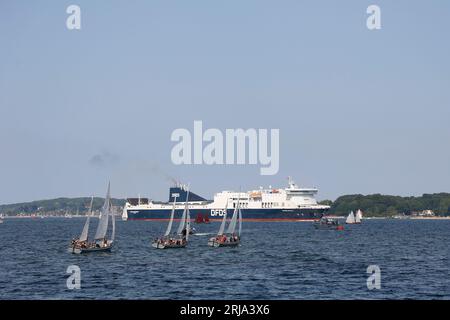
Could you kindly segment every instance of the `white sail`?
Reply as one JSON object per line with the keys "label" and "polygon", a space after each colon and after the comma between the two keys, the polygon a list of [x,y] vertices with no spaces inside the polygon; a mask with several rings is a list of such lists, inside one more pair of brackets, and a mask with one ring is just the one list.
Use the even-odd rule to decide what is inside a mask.
{"label": "white sail", "polygon": [[346,220],[347,225],[348,224],[352,224],[355,223],[355,217],[353,211],[351,211]]}
{"label": "white sail", "polygon": [[238,216],[239,221],[238,232],[239,237],[241,236],[242,226],[242,217],[241,210],[239,207],[239,218]]}
{"label": "white sail", "polygon": [[164,235],[166,237],[170,234],[172,227],[174,217],[176,202],[176,198],[174,198],[173,205],[169,222],[168,226]]}
{"label": "white sail", "polygon": [[235,231],[238,214],[240,210],[240,195],[239,193],[238,201],[235,209],[231,220],[227,230],[228,235],[229,234],[233,234]]}
{"label": "white sail", "polygon": [[[115,237],[115,217],[112,211],[110,211],[112,222],[112,233],[110,243],[112,243],[114,241]],[[111,204],[110,206],[112,207]]]}
{"label": "white sail", "polygon": [[88,216],[83,229],[81,234],[79,238],[80,241],[86,241],[88,239],[88,235],[90,220],[90,216]]}
{"label": "white sail", "polygon": [[90,217],[92,212],[93,200],[93,196],[91,199],[90,206],[87,219],[86,220],[83,230],[79,238],[80,241],[86,241],[88,238],[88,234],[90,222]]}
{"label": "white sail", "polygon": [[185,227],[186,217],[188,209],[189,190],[188,189],[185,201],[185,205],[181,219],[177,232],[178,235],[181,235]]}
{"label": "white sail", "polygon": [[358,210],[355,217],[355,223],[361,223],[362,217],[362,212],[359,208]]}
{"label": "white sail", "polygon": [[183,230],[185,226],[186,214],[186,209],[184,209],[183,212],[180,222],[179,226],[177,230],[177,234],[180,235],[181,235]]}
{"label": "white sail", "polygon": [[225,210],[221,224],[218,234],[218,236],[219,236],[223,235],[225,227],[227,215],[227,211],[228,201],[227,199],[227,205],[225,206]]}
{"label": "white sail", "polygon": [[110,184],[108,184],[108,188],[106,198],[101,212],[101,216],[95,236],[95,240],[97,240],[105,238],[107,232],[108,224],[110,213]]}
{"label": "white sail", "polygon": [[190,222],[190,214],[189,209],[187,206],[186,222],[186,241],[188,241],[189,235],[191,229]]}
{"label": "white sail", "polygon": [[123,209],[122,216],[122,220],[124,221],[128,220],[127,208],[126,204]]}

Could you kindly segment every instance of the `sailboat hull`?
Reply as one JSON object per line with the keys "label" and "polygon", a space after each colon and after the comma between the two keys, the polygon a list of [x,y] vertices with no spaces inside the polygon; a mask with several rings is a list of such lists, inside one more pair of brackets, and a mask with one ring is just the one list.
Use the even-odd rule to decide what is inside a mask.
{"label": "sailboat hull", "polygon": [[112,248],[112,245],[105,247],[81,248],[70,248],[67,250],[71,253],[77,254],[81,254],[95,252],[110,252]]}
{"label": "sailboat hull", "polygon": [[187,244],[166,244],[153,242],[152,245],[153,248],[160,249],[172,249],[181,248],[185,248]]}
{"label": "sailboat hull", "polygon": [[229,241],[224,242],[220,242],[215,239],[216,238],[211,238],[208,242],[208,246],[213,247],[236,247],[240,245],[240,239],[239,241],[227,242]]}
{"label": "sailboat hull", "polygon": [[237,242],[233,242],[221,243],[215,242],[213,246],[216,247],[236,247],[240,245],[240,243],[238,240]]}

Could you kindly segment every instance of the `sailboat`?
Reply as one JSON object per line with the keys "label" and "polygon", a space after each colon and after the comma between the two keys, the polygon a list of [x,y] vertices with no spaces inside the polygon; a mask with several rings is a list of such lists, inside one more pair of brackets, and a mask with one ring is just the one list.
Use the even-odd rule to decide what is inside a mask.
{"label": "sailboat", "polygon": [[[104,204],[101,211],[101,217],[94,237],[94,241],[90,242],[88,240],[88,236],[90,223],[90,219],[92,215],[93,198],[92,196],[89,212],[86,221],[79,239],[73,240],[69,249],[70,252],[79,254],[82,253],[111,251],[115,236],[115,218],[112,212],[112,209],[110,193],[110,184],[108,184],[108,188]],[[110,240],[109,241],[106,236],[108,229],[110,215],[112,222],[112,231]]]}
{"label": "sailboat", "polygon": [[347,217],[346,220],[346,224],[355,224],[356,222],[355,218],[354,213],[352,210]]}
{"label": "sailboat", "polygon": [[356,224],[360,224],[362,221],[362,212],[359,208],[355,216],[355,222]]}
{"label": "sailboat", "polygon": [[[222,221],[219,231],[216,237],[213,237],[208,240],[208,245],[212,247],[223,247],[225,246],[230,247],[230,246],[234,247],[239,245],[240,241],[242,226],[242,216],[240,206],[240,195],[239,195],[237,204],[234,210],[233,215],[230,222],[226,233],[224,233],[227,215],[227,211],[228,201],[224,211],[224,215]],[[235,232],[237,221],[238,223],[238,233],[236,236]]]}
{"label": "sailboat", "polygon": [[168,225],[164,236],[156,239],[152,242],[152,247],[159,249],[174,248],[185,248],[188,242],[189,234],[191,234],[190,219],[189,205],[188,201],[189,197],[189,191],[188,189],[186,198],[185,205],[178,229],[177,230],[176,234],[171,236],[171,231],[173,223],[175,213],[176,203],[176,198],[180,195],[176,194],[172,195],[174,199],[171,213]]}

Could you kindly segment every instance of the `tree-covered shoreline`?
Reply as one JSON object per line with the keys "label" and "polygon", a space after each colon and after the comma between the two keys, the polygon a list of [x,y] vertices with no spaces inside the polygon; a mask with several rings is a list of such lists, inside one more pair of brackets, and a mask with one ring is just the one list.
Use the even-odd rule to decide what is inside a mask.
{"label": "tree-covered shoreline", "polygon": [[392,216],[402,214],[408,215],[425,210],[431,210],[438,216],[450,216],[450,193],[436,193],[434,194],[426,194],[416,197],[405,197],[379,194],[365,195],[358,194],[352,195],[345,195],[338,198],[334,201],[325,200],[320,202],[331,206],[329,213],[336,215],[346,215],[352,210],[360,209],[364,212],[365,216],[382,217]]}
{"label": "tree-covered shoreline", "polygon": [[[34,214],[39,215],[50,215],[77,214],[84,215],[88,212],[91,200],[91,197],[67,198],[61,198],[42,200],[14,204],[0,205],[0,213],[11,216],[22,215],[30,215]],[[94,197],[93,206],[93,211],[96,211],[100,210],[104,202],[104,198],[98,197]],[[111,199],[113,206],[119,207],[123,207],[125,203],[125,199]]]}

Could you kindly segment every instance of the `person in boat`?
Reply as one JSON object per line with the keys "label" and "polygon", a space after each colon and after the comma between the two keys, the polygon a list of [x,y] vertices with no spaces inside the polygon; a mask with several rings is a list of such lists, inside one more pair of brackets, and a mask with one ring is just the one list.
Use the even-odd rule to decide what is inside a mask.
{"label": "person in boat", "polygon": [[[187,229],[185,227],[182,231],[182,235],[185,236],[186,236]],[[195,230],[193,227],[191,230],[190,228],[189,234],[193,234]]]}
{"label": "person in boat", "polygon": [[85,248],[86,246],[86,241],[81,241],[77,239],[73,244],[73,247],[78,248]]}

